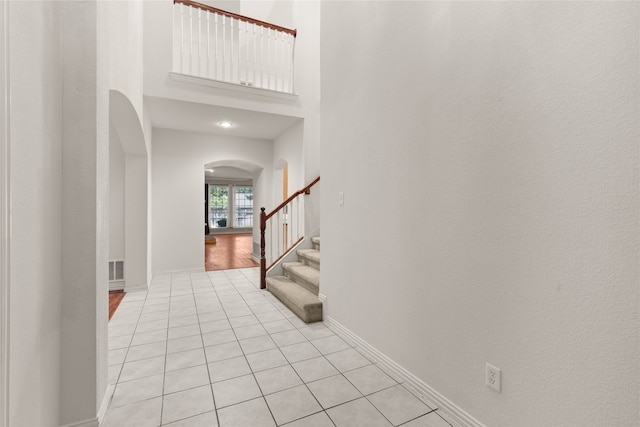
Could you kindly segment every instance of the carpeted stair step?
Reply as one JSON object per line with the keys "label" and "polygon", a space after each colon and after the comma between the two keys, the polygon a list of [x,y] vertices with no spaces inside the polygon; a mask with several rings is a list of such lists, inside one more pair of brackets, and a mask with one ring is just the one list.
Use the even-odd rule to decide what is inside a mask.
{"label": "carpeted stair step", "polygon": [[304,288],[315,295],[318,295],[319,291],[320,275],[320,271],[304,264],[299,262],[291,262],[289,263],[283,263],[282,266],[284,271],[284,275]]}
{"label": "carpeted stair step", "polygon": [[322,302],[315,295],[285,276],[271,276],[266,279],[267,285],[267,289],[302,320],[307,323],[322,321]]}
{"label": "carpeted stair step", "polygon": [[320,237],[318,236],[314,237],[312,237],[311,240],[313,245],[313,249],[320,251]]}
{"label": "carpeted stair step", "polygon": [[296,251],[300,262],[313,268],[320,270],[320,251],[313,249],[300,249]]}

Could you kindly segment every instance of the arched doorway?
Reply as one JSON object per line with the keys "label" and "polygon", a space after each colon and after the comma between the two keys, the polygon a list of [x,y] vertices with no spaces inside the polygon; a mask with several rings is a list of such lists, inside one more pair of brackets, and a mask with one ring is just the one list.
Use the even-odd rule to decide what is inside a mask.
{"label": "arched doorway", "polygon": [[[144,135],[138,115],[134,107],[127,97],[119,91],[111,90],[109,96],[109,111],[110,133],[109,137],[110,155],[110,194],[109,198],[110,210],[109,254],[110,266],[110,289],[139,290],[146,289],[149,281],[148,254],[148,155]],[[123,275],[117,275],[119,267],[122,267]],[[123,264],[115,264],[119,260]]]}
{"label": "arched doorway", "polygon": [[233,160],[210,162],[204,165],[204,186],[205,270],[210,271],[254,267],[258,265],[255,259],[254,248],[254,229],[258,224],[258,211],[254,204],[254,176],[263,169],[258,166],[248,162]]}

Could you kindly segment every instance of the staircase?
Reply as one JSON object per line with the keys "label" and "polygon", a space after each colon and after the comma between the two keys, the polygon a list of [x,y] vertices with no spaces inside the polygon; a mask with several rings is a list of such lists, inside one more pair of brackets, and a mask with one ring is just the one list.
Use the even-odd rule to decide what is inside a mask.
{"label": "staircase", "polygon": [[284,276],[272,276],[266,278],[267,289],[302,320],[307,323],[322,321],[322,303],[318,298],[320,278],[320,237],[312,237],[313,249],[297,249],[298,262],[282,263]]}

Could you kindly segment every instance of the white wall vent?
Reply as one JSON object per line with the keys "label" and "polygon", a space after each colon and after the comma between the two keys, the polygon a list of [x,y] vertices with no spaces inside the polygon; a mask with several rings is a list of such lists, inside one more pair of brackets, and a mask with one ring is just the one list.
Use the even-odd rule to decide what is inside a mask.
{"label": "white wall vent", "polygon": [[124,281],[124,260],[110,260],[109,263],[109,282],[113,282]]}

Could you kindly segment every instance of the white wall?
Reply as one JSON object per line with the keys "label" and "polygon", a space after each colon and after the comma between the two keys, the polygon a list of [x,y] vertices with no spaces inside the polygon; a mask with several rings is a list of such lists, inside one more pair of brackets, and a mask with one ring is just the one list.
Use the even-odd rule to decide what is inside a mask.
{"label": "white wall", "polygon": [[[275,139],[273,145],[274,173],[279,174],[275,169],[282,169],[282,162],[288,163],[288,188],[290,194],[304,187],[305,186],[303,174],[304,169],[303,164],[303,121],[300,121]],[[273,193],[274,197],[274,201],[282,201],[282,170],[280,170],[280,177],[278,183],[274,182]]]}
{"label": "white wall", "polygon": [[148,216],[148,171],[150,159],[147,154],[150,144],[147,143],[143,128],[133,105],[125,95],[118,91],[109,90],[109,119],[112,131],[116,133],[121,143],[124,157],[121,161],[123,162],[123,194],[120,196],[115,193],[114,197],[122,197],[123,209],[123,253],[125,277],[125,291],[129,291],[146,289],[150,278],[148,274],[148,224],[150,220]]}
{"label": "white wall", "polygon": [[[321,175],[320,101],[321,97],[320,87],[320,42],[321,2],[313,1],[294,1],[293,6],[293,19],[295,24],[300,29],[296,41],[296,55],[295,59],[296,85],[304,111],[303,144],[303,177],[305,186]],[[321,216],[321,182],[311,190],[311,194],[305,197],[305,234],[316,234],[320,232]]]}
{"label": "white wall", "polygon": [[[293,15],[294,25],[300,30],[296,39],[295,73],[295,86],[300,98],[300,103],[304,111],[304,155],[304,177],[305,185],[314,180],[320,173],[321,158],[320,125],[320,75],[318,71],[320,67],[320,20],[321,10],[319,1],[306,1],[302,0],[293,2]],[[308,210],[309,215],[313,213]]]}
{"label": "white wall", "polygon": [[107,52],[109,89],[121,92],[130,100],[136,110],[139,123],[143,119],[143,64],[144,60],[143,45],[143,2],[138,1],[110,0],[103,8],[105,27],[108,31],[108,37]]}
{"label": "white wall", "polygon": [[9,239],[10,197],[9,178],[10,174],[9,151],[9,91],[9,5],[6,1],[0,5],[0,21],[2,25],[0,32],[0,424],[8,425],[8,398],[9,368],[8,364],[9,348],[8,324],[9,320],[9,260],[10,244]]}
{"label": "white wall", "polygon": [[62,153],[62,278],[63,282],[61,311],[62,319],[60,380],[60,425],[91,421],[95,419],[107,386],[108,252],[108,214],[109,100],[104,53],[106,49],[101,11],[96,2],[64,2],[61,6],[60,36],[63,48]]}
{"label": "white wall", "polygon": [[[152,179],[152,198],[153,272],[192,270],[204,271],[203,189],[205,164],[225,160],[238,160],[251,163],[263,169],[254,175],[254,206],[273,208],[271,197],[272,153],[273,141],[227,137],[154,128],[153,132]],[[256,232],[254,230],[254,241],[258,241]],[[254,224],[259,225],[259,221],[254,218]]]}
{"label": "white wall", "polygon": [[[109,102],[109,76],[115,76],[109,60],[110,30],[119,33],[122,44],[136,44],[135,30],[128,36],[112,25],[114,15],[106,2],[43,2],[11,2],[11,96],[11,136],[12,250],[10,256],[11,282],[10,353],[10,426],[93,424],[107,388],[107,282],[109,195]],[[136,82],[141,102],[141,60],[138,60],[138,80],[131,67],[123,75]],[[137,28],[139,50],[123,62],[131,66],[129,58],[141,56],[141,23],[129,22],[129,30]],[[118,3],[138,12],[141,21],[141,5]],[[133,84],[122,90],[128,93],[136,92]]]}
{"label": "white wall", "polygon": [[147,207],[147,222],[146,226],[147,232],[147,278],[152,278],[152,239],[152,224],[153,220],[152,209],[152,164],[151,160],[152,156],[151,152],[152,148],[152,129],[151,120],[146,102],[144,102],[143,129],[144,136],[147,147],[148,158],[147,179],[147,195],[146,199]]}
{"label": "white wall", "polygon": [[59,4],[47,2],[12,2],[10,14],[10,62],[11,120],[10,124],[11,212],[10,294],[9,355],[10,360],[9,387],[10,395],[10,426],[58,425],[60,380],[61,295],[62,287],[60,247],[62,229],[61,184],[62,117],[61,60]]}
{"label": "white wall", "polygon": [[117,132],[111,125],[109,135],[110,139],[109,174],[109,189],[110,193],[109,202],[109,260],[119,260],[124,259],[125,253],[124,233],[125,235],[124,218],[125,212],[124,205],[125,183],[125,154]]}
{"label": "white wall", "polygon": [[125,291],[145,289],[150,279],[148,271],[149,246],[148,229],[148,173],[150,158],[150,135],[145,135],[143,128],[144,109],[143,94],[143,2],[118,1],[100,2],[106,42],[105,59],[108,71],[107,75],[110,92],[110,121],[120,138],[125,153],[124,188],[124,246],[122,259],[125,259]]}
{"label": "white wall", "polygon": [[[639,425],[638,210],[639,73],[638,64],[639,3],[493,2],[322,2],[322,162],[323,292],[329,299],[330,316],[380,350],[479,421],[489,426],[630,426]],[[487,361],[503,370],[503,391],[499,395],[485,386],[484,369]],[[344,190],[345,206],[338,206],[337,193]]]}

